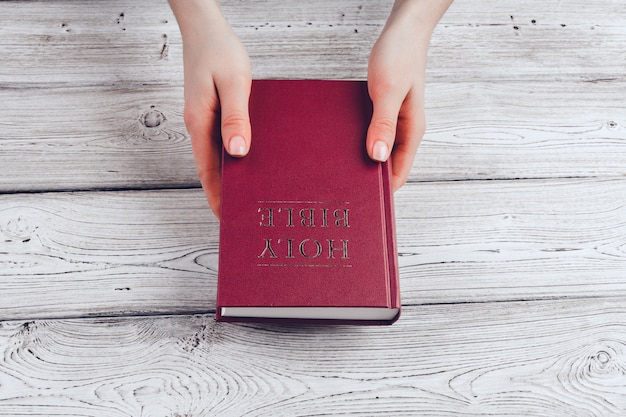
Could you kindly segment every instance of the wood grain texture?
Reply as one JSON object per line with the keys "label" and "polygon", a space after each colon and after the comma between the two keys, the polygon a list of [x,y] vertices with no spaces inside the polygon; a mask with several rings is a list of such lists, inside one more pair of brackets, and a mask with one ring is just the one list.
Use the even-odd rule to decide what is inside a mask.
{"label": "wood grain texture", "polygon": [[0,114],[0,164],[3,168],[0,174],[0,192],[136,188],[167,188],[199,186],[189,140],[183,121],[183,88],[153,86],[144,88],[93,87],[87,88],[22,89],[0,89],[0,99],[12,104]]}
{"label": "wood grain texture", "polygon": [[38,317],[96,315],[150,314],[155,312],[208,311],[214,309],[218,238],[219,230],[200,189],[151,192],[53,193],[0,196],[0,278],[3,282],[0,315],[3,320],[16,314]]}
{"label": "wood grain texture", "polygon": [[[410,176],[410,181],[621,176],[626,175],[626,104],[623,93],[626,89],[626,83],[448,83],[429,84],[426,111],[428,128]],[[199,187],[188,137],[183,121],[182,87],[148,86],[140,88],[102,87],[40,89],[0,89],[0,101],[12,104],[0,113],[0,192],[137,188]]]}
{"label": "wood grain texture", "polygon": [[[533,2],[522,4],[506,0],[495,5],[478,2],[455,2],[434,33],[430,53],[426,103],[428,130],[409,180],[418,181],[605,176],[623,176],[626,158],[626,105],[622,97],[626,87],[626,59],[623,54],[626,22],[618,0],[593,7],[576,0],[561,1],[556,9],[551,3]],[[149,3],[122,1],[84,4],[58,1],[39,8],[36,2],[0,2],[0,12],[11,17],[0,30],[0,61],[0,101],[11,104],[0,112],[0,192],[137,188],[198,187],[182,115],[183,102],[181,41],[176,23],[166,2]],[[224,1],[223,10],[249,49],[256,78],[365,78],[368,53],[389,11],[390,2],[336,1],[277,3],[269,1]]]}
{"label": "wood grain texture", "polygon": [[[442,20],[433,37],[429,73],[432,78],[446,81],[565,80],[626,80],[626,67],[623,52],[626,36],[623,29],[626,23],[621,0],[607,0],[597,4],[574,0],[553,3],[534,1],[521,4],[513,0],[505,0],[495,5],[488,2],[455,2]],[[0,77],[0,86],[108,85],[115,84],[178,84],[182,82],[181,41],[174,17],[165,1],[145,3],[122,0],[84,4],[80,2],[57,1],[40,8],[28,1],[0,2],[0,14],[10,17],[0,30],[2,45],[0,57],[4,65]],[[392,2],[365,2],[357,0],[302,2],[265,1],[222,1],[224,13],[248,49],[255,77],[320,78],[365,78],[369,52],[383,26]]]}
{"label": "wood grain texture", "polygon": [[626,298],[612,300],[586,300],[515,303],[466,304],[407,308],[399,322],[392,327],[372,328],[347,327],[313,328],[217,324],[211,316],[191,316],[121,319],[48,320],[23,322],[4,322],[0,328],[0,416],[30,415],[199,417],[206,416],[361,416],[382,415],[405,416],[477,416],[496,415],[549,417],[554,416],[621,417],[626,411]]}
{"label": "wood grain texture", "polygon": [[608,297],[626,292],[626,181],[616,180],[506,181],[434,183],[423,187],[409,187],[396,192],[398,240],[404,300],[408,303],[438,303],[579,297]]}
{"label": "wood grain texture", "polygon": [[622,98],[626,83],[563,83],[525,82],[527,83],[431,84],[427,87],[426,102],[427,131],[417,155],[409,181],[429,181],[477,179],[553,178],[564,177],[620,177],[626,175],[626,103]]}
{"label": "wood grain texture", "polygon": [[[165,0],[94,2],[57,0],[0,2],[0,147],[0,416],[155,417],[252,416],[451,416],[621,417],[626,414],[626,60],[626,18],[623,1],[455,1],[434,32],[429,53],[426,96],[427,131],[408,184],[395,195],[404,313],[396,325],[384,328],[259,326],[218,324],[213,320],[219,231],[198,185],[183,118],[182,46],[177,24]],[[223,0],[223,11],[248,49],[255,78],[365,78],[369,53],[393,2],[332,1]]]}
{"label": "wood grain texture", "polygon": [[[396,194],[396,215],[403,305],[573,297],[603,297],[626,296],[626,179],[602,180],[580,180],[485,181],[422,183],[409,184]],[[0,300],[0,319],[16,318],[201,312],[214,310],[218,243],[218,228],[199,189],[185,190],[20,194],[0,196]]]}

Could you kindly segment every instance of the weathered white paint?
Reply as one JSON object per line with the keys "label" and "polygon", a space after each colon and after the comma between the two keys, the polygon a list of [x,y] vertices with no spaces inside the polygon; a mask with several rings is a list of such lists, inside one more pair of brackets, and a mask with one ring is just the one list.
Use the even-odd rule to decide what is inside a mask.
{"label": "weathered white paint", "polygon": [[[623,1],[455,1],[434,33],[430,53],[426,99],[428,127],[408,184],[395,195],[404,313],[397,325],[379,328],[311,328],[217,324],[213,321],[219,229],[198,186],[183,120],[181,39],[167,2],[130,1],[100,2],[56,0],[0,2],[0,196],[0,416],[157,416],[161,417],[353,415],[408,416],[623,416],[626,412],[626,23]],[[392,1],[223,1],[223,11],[249,50],[255,78],[365,78],[368,53],[384,23]]]}

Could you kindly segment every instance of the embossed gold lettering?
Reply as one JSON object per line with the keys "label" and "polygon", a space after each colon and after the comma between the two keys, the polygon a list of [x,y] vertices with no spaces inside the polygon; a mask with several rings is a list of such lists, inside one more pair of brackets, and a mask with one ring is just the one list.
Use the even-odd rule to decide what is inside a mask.
{"label": "embossed gold lettering", "polygon": [[308,208],[304,209],[300,209],[299,213],[301,220],[301,225],[307,227],[314,227],[314,213],[315,209],[313,208]]}
{"label": "embossed gold lettering", "polygon": [[279,244],[286,240],[287,243],[287,254],[286,258],[294,258],[293,253],[293,239],[282,239],[284,238],[278,239],[278,241]]}
{"label": "embossed gold lettering", "polygon": [[[308,259],[314,259],[320,257],[324,251],[324,245],[320,240],[309,238],[303,239],[298,243],[292,238],[278,238],[278,239],[264,238],[264,247],[258,258],[264,258],[275,259],[279,258],[292,259],[298,257]],[[326,259],[350,259],[348,250],[349,240],[345,239],[325,239],[327,243],[327,254]]]}
{"label": "embossed gold lettering", "polygon": [[287,211],[288,213],[288,221],[286,225],[288,227],[294,227],[293,218],[293,208],[278,208],[278,212],[280,213],[283,211]]}
{"label": "embossed gold lettering", "polygon": [[[300,243],[299,248],[299,250],[301,255],[306,258],[316,258],[320,256],[322,252],[322,247],[321,243],[317,240],[311,239],[305,239]],[[307,242],[312,242],[314,243],[316,247],[316,251],[314,255],[307,255],[305,248]]]}
{"label": "embossed gold lettering", "polygon": [[[274,217],[273,208],[258,208],[257,212],[261,214],[261,218],[259,224],[261,226],[272,227],[274,226],[273,217]],[[262,213],[262,211],[267,211],[267,214]],[[268,222],[264,224],[264,221]]]}
{"label": "embossed gold lettering", "polygon": [[269,257],[272,258],[278,258],[278,257],[273,250],[271,246],[271,240],[273,239],[266,238],[265,241],[265,247],[261,254],[257,257],[260,258],[265,258],[266,253],[270,252],[269,253]]}
{"label": "embossed gold lettering", "polygon": [[348,215],[349,209],[337,209],[333,211],[333,215],[335,219],[335,224],[336,226],[345,227],[349,227],[348,220]]}
{"label": "embossed gold lettering", "polygon": [[322,227],[328,227],[327,218],[328,210],[327,208],[323,208],[322,211]]}
{"label": "embossed gold lettering", "polygon": [[332,239],[327,239],[327,240],[329,244],[329,253],[328,258],[330,259],[334,259],[334,251],[342,251],[342,255],[341,258],[344,259],[349,259],[348,250],[348,240],[342,239],[341,240],[342,244],[342,248],[335,248],[334,245],[334,240]]}

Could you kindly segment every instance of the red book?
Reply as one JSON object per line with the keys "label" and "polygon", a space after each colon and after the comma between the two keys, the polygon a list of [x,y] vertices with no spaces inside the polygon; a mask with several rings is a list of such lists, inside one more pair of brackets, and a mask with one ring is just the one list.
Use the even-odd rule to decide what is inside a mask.
{"label": "red book", "polygon": [[250,97],[250,114],[252,129],[252,146],[245,158],[233,158],[223,151],[222,170],[222,197],[216,318],[220,321],[270,321],[341,324],[391,324],[399,317],[400,309],[393,204],[389,163],[376,163],[366,154],[365,139],[372,111],[366,83],[358,81],[284,80],[254,80]]}

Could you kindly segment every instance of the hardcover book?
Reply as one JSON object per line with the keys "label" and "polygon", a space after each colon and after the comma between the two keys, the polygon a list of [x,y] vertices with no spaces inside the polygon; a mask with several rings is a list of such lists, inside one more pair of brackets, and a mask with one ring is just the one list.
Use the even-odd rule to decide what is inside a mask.
{"label": "hardcover book", "polygon": [[252,140],[249,155],[235,159],[223,151],[219,261],[216,319],[220,321],[269,321],[341,324],[392,324],[400,314],[400,304],[390,163],[373,162],[366,154],[365,139],[372,111],[366,83],[360,81],[290,80],[253,80],[249,106],[252,130]]}

